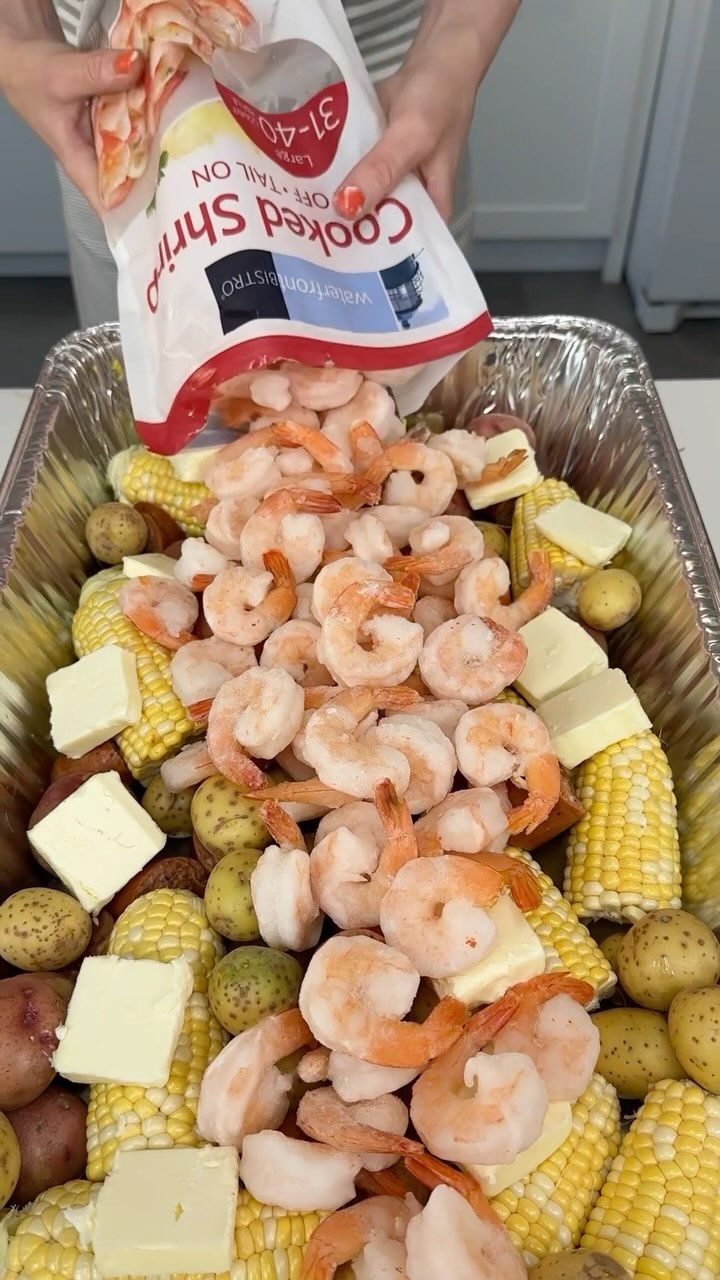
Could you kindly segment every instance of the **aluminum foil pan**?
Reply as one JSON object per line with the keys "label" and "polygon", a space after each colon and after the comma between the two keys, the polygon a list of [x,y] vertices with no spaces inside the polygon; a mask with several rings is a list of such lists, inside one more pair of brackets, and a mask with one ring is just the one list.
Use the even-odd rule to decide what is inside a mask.
{"label": "aluminum foil pan", "polygon": [[[464,358],[432,396],[432,407],[442,411],[447,425],[460,425],[479,412],[497,409],[521,415],[536,429],[541,470],[567,479],[585,499],[629,522],[635,530],[622,560],[641,582],[645,596],[640,614],[611,647],[611,660],[625,669],[669,752],[678,793],[687,905],[720,927],[720,702],[720,574],[644,359],[636,344],[613,326],[568,317],[499,321],[492,337]],[[135,440],[116,327],[104,326],[60,342],[46,360],[0,494],[0,894],[28,881],[33,871],[24,836],[28,815],[45,785],[51,759],[44,680],[49,672],[72,659],[70,622],[90,558],[83,540],[83,525],[92,507],[107,496],[103,475],[109,458]]]}

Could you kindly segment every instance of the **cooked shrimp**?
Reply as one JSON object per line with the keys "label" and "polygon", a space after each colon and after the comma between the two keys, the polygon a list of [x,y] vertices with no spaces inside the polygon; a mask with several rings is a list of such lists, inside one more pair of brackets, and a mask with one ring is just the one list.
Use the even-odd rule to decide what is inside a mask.
{"label": "cooked shrimp", "polygon": [[146,636],[168,649],[175,650],[193,639],[192,630],[198,620],[199,608],[195,595],[185,586],[166,578],[142,576],[126,581],[121,588],[118,597],[120,608],[128,619]]}
{"label": "cooked shrimp", "polygon": [[[298,760],[291,746],[278,753],[276,760],[277,765],[287,774],[288,778],[297,782],[309,779],[317,780],[313,770],[302,762]],[[300,823],[316,820],[326,813],[326,806],[319,804],[296,802],[286,800],[281,803],[283,808],[294,821]]]}
{"label": "cooked shrimp", "polygon": [[542,899],[542,891],[535,872],[524,860],[503,852],[480,851],[475,857],[474,861],[492,869],[500,874],[509,889],[514,902],[524,912],[531,911],[539,905]]}
{"label": "cooked shrimp", "polygon": [[437,627],[425,641],[418,663],[422,679],[436,697],[447,698],[461,697],[472,706],[488,702],[513,682],[522,671],[527,657],[527,646],[519,634],[507,630],[489,619],[480,619],[471,615],[461,615]]}
{"label": "cooked shrimp", "polygon": [[449,851],[473,855],[485,851],[502,851],[507,843],[507,801],[502,792],[488,787],[479,787],[451,793],[446,799],[429,811],[416,822],[415,829],[419,852],[422,856],[435,855]]}
{"label": "cooked shrimp", "polygon": [[435,1156],[464,1164],[507,1164],[539,1138],[548,1106],[547,1090],[537,1069],[526,1053],[504,1053],[492,1055],[480,1051],[494,1039],[519,1006],[511,989],[504,997],[473,1015],[463,1032],[447,1051],[430,1063],[412,1087],[411,1120],[423,1143]]}
{"label": "cooked shrimp", "polygon": [[455,584],[454,604],[457,612],[491,619],[511,630],[517,630],[546,609],[552,600],[554,588],[554,573],[547,553],[537,548],[530,551],[528,556],[531,578],[531,582],[511,604],[500,603],[510,589],[510,573],[507,565],[500,557],[492,556],[468,565],[460,573]]}
{"label": "cooked shrimp", "polygon": [[259,504],[259,498],[255,497],[244,498],[228,497],[216,502],[209,511],[205,531],[205,538],[210,545],[230,559],[236,560],[240,559],[240,535],[247,520]]}
{"label": "cooked shrimp", "polygon": [[292,1076],[281,1071],[277,1064],[284,1058],[311,1043],[313,1038],[298,1009],[289,1010],[265,1017],[257,1024],[233,1038],[207,1068],[202,1079],[198,1101],[197,1126],[201,1137],[220,1146],[233,1146],[240,1150],[246,1135],[268,1129],[276,1129],[283,1121],[288,1111]]}
{"label": "cooked shrimp", "polygon": [[[389,446],[381,457],[371,462],[366,474],[371,481],[385,482],[383,501],[387,504],[418,507],[430,515],[437,515],[444,511],[457,489],[457,479],[452,462],[447,456],[416,441],[405,439]],[[414,477],[416,472],[423,478],[417,482]]]}
{"label": "cooked shrimp", "polygon": [[310,578],[320,564],[325,544],[325,533],[320,515],[339,511],[341,503],[332,495],[318,490],[292,487],[278,490],[266,497],[246,522],[240,535],[241,558],[246,569],[252,573],[262,570],[264,554],[275,547],[286,554],[296,583]]}
{"label": "cooked shrimp", "polygon": [[401,684],[414,670],[424,644],[422,628],[405,617],[398,616],[398,611],[409,613],[415,605],[414,592],[396,583],[371,581],[351,584],[335,599],[322,624],[321,657],[334,679],[351,687],[366,685],[387,686]]}
{"label": "cooked shrimp", "polygon": [[366,421],[356,421],[351,427],[349,433],[350,450],[354,465],[359,472],[363,473],[372,460],[380,456],[383,451],[383,443],[380,436],[372,425]]}
{"label": "cooked shrimp", "polygon": [[573,1102],[587,1089],[596,1066],[600,1049],[600,1034],[583,1005],[593,998],[593,990],[589,983],[575,979],[566,973],[549,973],[516,985],[511,990],[520,997],[518,1009],[496,1037],[493,1046],[493,1053],[522,1053],[532,1059],[544,1082],[550,1101],[563,1100]]}
{"label": "cooked shrimp", "polygon": [[194,592],[202,592],[221,571],[227,567],[227,557],[200,537],[184,538],[181,548],[180,557],[175,565],[174,575],[177,580]]}
{"label": "cooked shrimp", "polygon": [[265,801],[261,807],[262,818],[277,844],[267,846],[252,871],[250,883],[252,900],[261,937],[269,947],[300,952],[316,945],[322,928],[323,918],[312,892],[310,874],[310,862],[303,835],[294,820],[274,801]]}
{"label": "cooked shrimp", "polygon": [[273,1204],[292,1211],[336,1210],[355,1197],[354,1178],[363,1165],[361,1155],[336,1150],[322,1144],[295,1139],[270,1129],[248,1135],[243,1142],[240,1164],[240,1179],[252,1196],[262,1204]]}
{"label": "cooked shrimp", "polygon": [[438,627],[456,616],[456,612],[452,601],[443,597],[434,595],[426,595],[417,600],[411,617],[422,626],[425,639]]}
{"label": "cooked shrimp", "polygon": [[497,461],[488,463],[487,456],[488,452],[486,439],[476,433],[461,429],[451,429],[430,436],[427,443],[432,448],[439,450],[448,456],[454,464],[460,488],[470,484],[484,484],[500,479],[516,470],[526,458],[528,452],[524,449],[515,449]]}
{"label": "cooked shrimp", "polygon": [[316,842],[310,856],[310,881],[315,899],[338,926],[345,929],[376,926],[379,921],[380,904],[398,870],[418,854],[409,810],[386,779],[375,786],[375,809],[381,828],[380,833],[361,811],[371,807],[360,803],[344,805],[319,824]]}
{"label": "cooked shrimp", "polygon": [[313,584],[309,582],[305,582],[296,585],[297,602],[292,617],[298,621],[307,622],[314,622],[311,606],[313,590]]}
{"label": "cooked shrimp", "polygon": [[360,389],[363,379],[362,374],[356,371],[332,366],[314,367],[292,362],[284,362],[280,371],[288,377],[293,397],[305,408],[318,412],[335,409],[345,405],[353,398]]}
{"label": "cooked shrimp", "polygon": [[[260,788],[253,788],[253,798],[275,800],[289,811],[292,806],[315,806],[325,810],[330,810],[349,803],[353,798],[347,793],[325,786],[314,774],[307,779],[296,781],[292,780],[268,785],[266,778]],[[305,820],[293,814],[297,821]],[[278,761],[282,753],[278,753]]]}
{"label": "cooked shrimp", "polygon": [[270,370],[264,370],[250,377],[248,389],[250,396],[254,403],[264,408],[279,412],[286,411],[292,400],[289,378],[281,372]]}
{"label": "cooked shrimp", "polygon": [[539,716],[525,707],[504,703],[498,703],[475,708],[462,717],[456,729],[455,742],[459,768],[470,783],[479,786],[493,786],[508,779],[528,791],[528,799],[508,814],[507,822],[510,831],[532,831],[548,817],[559,799],[561,779],[559,763],[546,728]]}
{"label": "cooked shrimp", "polygon": [[412,815],[418,815],[442,801],[450,792],[455,776],[457,765],[454,748],[449,739],[437,725],[419,715],[404,713],[398,719],[393,715],[388,716],[365,733],[365,741],[371,744],[380,744],[397,749],[405,756],[410,767],[410,780],[403,798]]}
{"label": "cooked shrimp", "polygon": [[488,1204],[481,1217],[475,1204],[471,1205],[462,1194],[450,1186],[438,1185],[432,1192],[423,1210],[411,1218],[406,1230],[405,1243],[405,1273],[408,1280],[439,1280],[448,1275],[460,1280],[527,1280],[527,1271],[522,1257],[506,1228]]}
{"label": "cooked shrimp", "polygon": [[318,642],[321,635],[320,627],[312,622],[291,620],[278,627],[265,641],[260,659],[260,667],[282,667],[302,686],[312,687],[331,683],[331,675],[319,660],[317,653]]}
{"label": "cooked shrimp", "polygon": [[421,858],[408,863],[397,872],[380,905],[380,927],[388,944],[404,953],[422,976],[437,978],[451,977],[470,968],[487,954],[495,942],[496,929],[486,909],[497,901],[505,887],[503,878],[490,867],[463,857],[447,854],[437,858]]}
{"label": "cooked shrimp", "polygon": [[254,441],[254,435],[247,435],[221,449],[208,468],[205,477],[205,482],[213,495],[220,499],[232,497],[239,499],[260,498],[274,485],[283,481],[277,461],[277,449]]}
{"label": "cooked shrimp", "polygon": [[251,646],[262,643],[279,626],[289,618],[296,604],[295,584],[288,561],[282,552],[272,548],[263,555],[266,572],[254,572],[236,564],[221,572],[206,589],[203,596],[203,609],[209,626],[217,637],[238,645]]}
{"label": "cooked shrimp", "polygon": [[[403,581],[408,575],[433,576],[443,576],[447,573],[458,573],[468,562],[468,553],[451,543],[439,550],[420,554],[390,556],[383,566],[397,579]],[[439,587],[434,587],[433,591],[438,591]]]}
{"label": "cooked shrimp", "polygon": [[373,710],[399,708],[417,700],[417,696],[408,690],[377,688],[345,689],[311,716],[304,730],[304,751],[308,763],[316,770],[319,780],[323,785],[359,799],[370,799],[377,783],[385,779],[392,783],[397,793],[402,795],[407,788],[410,778],[410,767],[405,756],[395,748],[368,744],[356,736],[363,719]]}
{"label": "cooked shrimp", "polygon": [[380,1066],[365,1062],[361,1059],[340,1051],[329,1051],[327,1063],[327,1076],[341,1100],[350,1103],[367,1100],[372,1100],[384,1094],[398,1091],[414,1080],[419,1072],[419,1067],[403,1068]]}
{"label": "cooked shrimp", "polygon": [[302,690],[287,672],[281,669],[271,670],[255,667],[247,670],[240,676],[224,684],[214,699],[209,713],[207,739],[208,748],[220,772],[230,777],[218,761],[232,759],[236,748],[240,747],[250,755],[268,760],[274,759],[292,740],[300,725],[304,707]]}
{"label": "cooked shrimp", "polygon": [[423,1153],[421,1143],[405,1137],[409,1121],[409,1113],[403,1102],[391,1094],[382,1095],[374,1100],[351,1104],[343,1102],[333,1088],[328,1086],[305,1093],[298,1106],[296,1123],[310,1137],[336,1149],[361,1153],[364,1167],[375,1173],[390,1167],[400,1155]]}
{"label": "cooked shrimp", "polygon": [[333,1213],[315,1228],[304,1254],[300,1280],[331,1280],[343,1264],[353,1262],[356,1277],[367,1276],[369,1280],[407,1280],[404,1269],[405,1253],[404,1241],[411,1218],[420,1212],[420,1206],[412,1195],[403,1198],[394,1196],[375,1196]]}
{"label": "cooked shrimp", "polygon": [[392,582],[389,573],[377,563],[372,563],[353,555],[347,554],[320,569],[313,584],[312,611],[317,622],[323,623],[334,603],[348,586],[358,583],[381,582]]}
{"label": "cooked shrimp", "polygon": [[347,454],[352,450],[351,429],[358,423],[367,423],[374,431],[382,442],[388,444],[400,439],[404,433],[404,426],[397,414],[395,403],[389,392],[375,381],[365,380],[351,400],[344,405],[327,413],[323,422],[323,433]]}
{"label": "cooked shrimp", "polygon": [[279,448],[288,449],[303,448],[324,472],[341,475],[353,471],[352,463],[347,454],[335,444],[320,430],[288,421],[276,423],[271,429],[274,444]]}
{"label": "cooked shrimp", "polygon": [[190,641],[174,654],[170,666],[170,675],[174,692],[187,708],[191,718],[199,723],[206,720],[212,701],[224,683],[256,665],[254,648],[229,643],[216,637],[206,639]]}
{"label": "cooked shrimp", "polygon": [[427,512],[417,507],[383,504],[373,507],[373,515],[384,525],[393,544],[393,548],[398,551],[407,546],[412,530],[419,524],[427,519]]}
{"label": "cooked shrimp", "polygon": [[301,1011],[316,1038],[328,1048],[348,1053],[381,1066],[410,1067],[424,1064],[445,1051],[457,1037],[466,1015],[465,1006],[451,997],[443,998],[423,1023],[402,1021],[412,1006],[420,981],[418,972],[402,953],[370,937],[336,935],[315,951],[304,976],[299,1001]]}
{"label": "cooked shrimp", "polygon": [[344,507],[339,512],[321,517],[325,534],[325,546],[323,556],[323,564],[330,562],[330,556],[341,552],[345,555],[349,555],[346,533],[348,529],[357,517],[356,512],[348,507]]}
{"label": "cooked shrimp", "polygon": [[345,532],[345,538],[354,555],[364,561],[381,564],[393,554],[393,544],[385,527],[372,511],[366,511],[349,523]]}
{"label": "cooked shrimp", "polygon": [[161,764],[160,773],[164,784],[167,790],[174,794],[198,785],[216,772],[216,768],[209,754],[204,740],[184,747],[177,755]]}
{"label": "cooked shrimp", "polygon": [[[457,566],[442,572],[432,572],[426,575],[432,588],[444,587],[455,581],[463,565],[481,559],[484,553],[484,537],[476,522],[463,516],[442,515],[431,519],[425,519],[409,532],[409,544],[413,555],[423,556],[441,552],[448,554],[452,548],[458,555]],[[464,562],[460,562],[460,552],[465,554]]]}
{"label": "cooked shrimp", "polygon": [[[468,709],[467,704],[460,699],[441,699],[427,698],[417,703],[411,714],[419,715],[426,721],[430,721],[438,726],[448,738],[452,740],[457,724],[462,716]],[[398,719],[408,713],[396,713],[395,718]]]}
{"label": "cooked shrimp", "polygon": [[314,460],[303,447],[293,447],[291,448],[280,448],[278,455],[278,465],[284,478],[291,479],[296,483],[302,483],[314,473]]}

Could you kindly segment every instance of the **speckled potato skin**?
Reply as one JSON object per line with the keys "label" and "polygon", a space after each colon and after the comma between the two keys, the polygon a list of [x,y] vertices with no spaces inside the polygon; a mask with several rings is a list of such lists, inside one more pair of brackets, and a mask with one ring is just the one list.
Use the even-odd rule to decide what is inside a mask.
{"label": "speckled potato skin", "polygon": [[16,1186],[20,1172],[20,1149],[16,1135],[6,1115],[0,1112],[0,1208],[8,1202]]}
{"label": "speckled potato skin", "polygon": [[605,1254],[590,1250],[579,1249],[550,1255],[529,1269],[528,1280],[630,1280],[630,1273],[616,1261]]}
{"label": "speckled potato skin", "polygon": [[82,955],[89,943],[92,931],[91,917],[71,895],[54,889],[40,887],[20,890],[5,900],[0,907],[0,955],[16,968],[26,971],[52,970],[61,969],[71,964]]}
{"label": "speckled potato skin", "polygon": [[234,942],[255,942],[261,937],[252,900],[250,881],[252,873],[263,850],[247,848],[227,854],[216,864],[209,876],[204,895],[206,912],[211,926],[222,936]]}
{"label": "speckled potato skin", "polygon": [[666,1019],[663,1014],[652,1010],[626,1007],[601,1010],[591,1016],[600,1033],[600,1052],[596,1069],[617,1091],[619,1097],[627,1099],[643,1099],[650,1088],[661,1079],[683,1079],[685,1072],[672,1047]]}
{"label": "speckled potato skin", "polygon": [[720,976],[720,943],[712,932],[700,919],[682,910],[660,909],[647,914],[627,932],[618,951],[618,976],[623,988],[632,1001],[646,1008],[667,1011],[676,995],[687,987],[699,987],[715,984]]}
{"label": "speckled potato skin", "polygon": [[720,987],[713,986],[681,991],[673,1001],[668,1014],[670,1040],[683,1068],[694,1081],[710,1092],[720,1094]]}
{"label": "speckled potato skin", "polygon": [[161,775],[157,774],[149,783],[142,798],[142,806],[154,820],[163,832],[170,837],[189,837],[192,833],[191,806],[194,792],[192,788],[176,793],[169,792],[164,783]]}
{"label": "speckled potato skin", "polygon": [[109,565],[116,565],[121,563],[124,556],[139,554],[145,550],[148,536],[148,530],[142,515],[131,506],[116,501],[98,506],[88,518],[85,529],[86,540],[91,551],[99,562]]}
{"label": "speckled potato skin", "polygon": [[600,948],[611,966],[614,972],[617,973],[619,949],[625,935],[621,930],[610,934],[599,943]]}
{"label": "speckled potato skin", "polygon": [[191,807],[192,825],[204,847],[221,858],[228,853],[247,848],[264,849],[271,839],[270,834],[260,816],[260,804],[244,795],[239,787],[218,774],[213,776],[202,783],[193,796]]}
{"label": "speckled potato skin", "polygon": [[253,1026],[263,1018],[296,1006],[303,975],[299,963],[286,953],[262,946],[245,946],[236,948],[221,959],[210,974],[208,991],[211,1008],[220,1023],[230,1034],[235,1035]]}
{"label": "speckled potato skin", "polygon": [[606,568],[592,574],[583,581],[578,592],[577,606],[581,619],[591,627],[604,632],[617,629],[632,619],[639,610],[642,600],[641,588],[636,578],[624,569]]}

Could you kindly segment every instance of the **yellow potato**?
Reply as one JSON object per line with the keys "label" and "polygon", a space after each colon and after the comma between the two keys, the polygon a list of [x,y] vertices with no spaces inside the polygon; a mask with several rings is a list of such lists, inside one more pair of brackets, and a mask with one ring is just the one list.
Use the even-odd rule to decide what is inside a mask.
{"label": "yellow potato", "polygon": [[147,526],[141,514],[128,504],[117,502],[111,502],[100,506],[93,511],[87,521],[85,531],[86,541],[95,558],[102,563],[110,565],[119,565],[124,556],[139,554],[144,551],[148,536]]}
{"label": "yellow potato", "polygon": [[624,625],[637,614],[642,602],[642,591],[636,578],[626,570],[606,567],[590,575],[581,584],[577,600],[577,608],[582,621],[592,628],[605,632],[614,630]]}
{"label": "yellow potato", "polygon": [[618,931],[610,934],[600,942],[600,948],[614,971],[617,973],[619,949],[625,936],[624,931]]}
{"label": "yellow potato", "polygon": [[191,806],[194,790],[190,788],[177,793],[170,793],[166,787],[159,773],[149,782],[142,799],[142,805],[161,829],[170,837],[185,837],[192,835]]}
{"label": "yellow potato", "polygon": [[260,803],[247,797],[238,786],[218,774],[208,779],[199,786],[192,799],[191,806],[192,826],[198,838],[209,852],[219,859],[228,853],[247,848],[264,849],[271,839],[270,834],[260,816]]}
{"label": "yellow potato", "polygon": [[297,1004],[303,973],[297,961],[287,953],[263,946],[241,946],[225,955],[216,965],[210,976],[208,990],[209,1001],[214,1014],[223,1027],[232,1035],[236,1035],[254,1025],[266,1016],[292,1008]]}
{"label": "yellow potato", "polygon": [[607,1255],[591,1250],[577,1249],[547,1256],[528,1270],[528,1280],[630,1280],[630,1273],[616,1261]]}
{"label": "yellow potato", "polygon": [[62,969],[71,964],[83,954],[90,940],[93,925],[90,916],[70,894],[53,889],[40,887],[21,890],[10,896],[0,906],[0,956],[18,969],[29,971]]}
{"label": "yellow potato", "polygon": [[250,885],[251,875],[262,853],[261,849],[243,849],[227,854],[218,861],[210,874],[205,890],[205,906],[210,924],[222,936],[232,941],[248,943],[256,941],[261,937],[253,904]]}
{"label": "yellow potato", "polygon": [[6,1115],[0,1112],[0,1207],[4,1206],[10,1198],[16,1186],[20,1172],[20,1149],[16,1135]]}
{"label": "yellow potato", "polygon": [[720,976],[720,943],[713,933],[699,918],[679,909],[658,909],[648,914],[630,928],[618,949],[618,977],[625,992],[636,1003],[646,1008],[666,1011],[678,993],[687,987],[700,987],[714,984]]}
{"label": "yellow potato", "polygon": [[687,989],[679,993],[672,1002],[668,1016],[670,1038],[675,1052],[685,1071],[697,1083],[710,1092],[720,1093],[720,988],[713,986],[696,989]]}
{"label": "yellow potato", "polygon": [[671,1044],[666,1018],[660,1012],[630,1007],[620,1007],[602,1010],[591,1016],[599,1032],[601,1044],[597,1070],[617,1091],[620,1098],[643,1099],[652,1085],[663,1079],[681,1079],[685,1075]]}

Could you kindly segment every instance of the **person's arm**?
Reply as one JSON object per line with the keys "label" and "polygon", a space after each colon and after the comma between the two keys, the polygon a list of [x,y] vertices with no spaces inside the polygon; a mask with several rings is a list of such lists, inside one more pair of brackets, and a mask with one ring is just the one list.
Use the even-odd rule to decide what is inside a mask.
{"label": "person's arm", "polygon": [[0,92],[4,93],[10,104],[52,150],[69,177],[98,211],[97,166],[89,116],[89,99],[98,94],[117,92],[130,88],[142,72],[142,59],[138,52],[102,50],[78,53],[65,42],[51,0],[0,0]]}
{"label": "person's arm", "polygon": [[417,171],[443,217],[450,217],[455,173],[472,117],[476,93],[519,9],[521,0],[426,0],[425,10],[412,45],[400,70],[376,87],[387,116],[387,129],[380,140],[349,174],[335,196],[336,207],[345,217],[358,217],[365,210],[373,208],[409,171]]}

